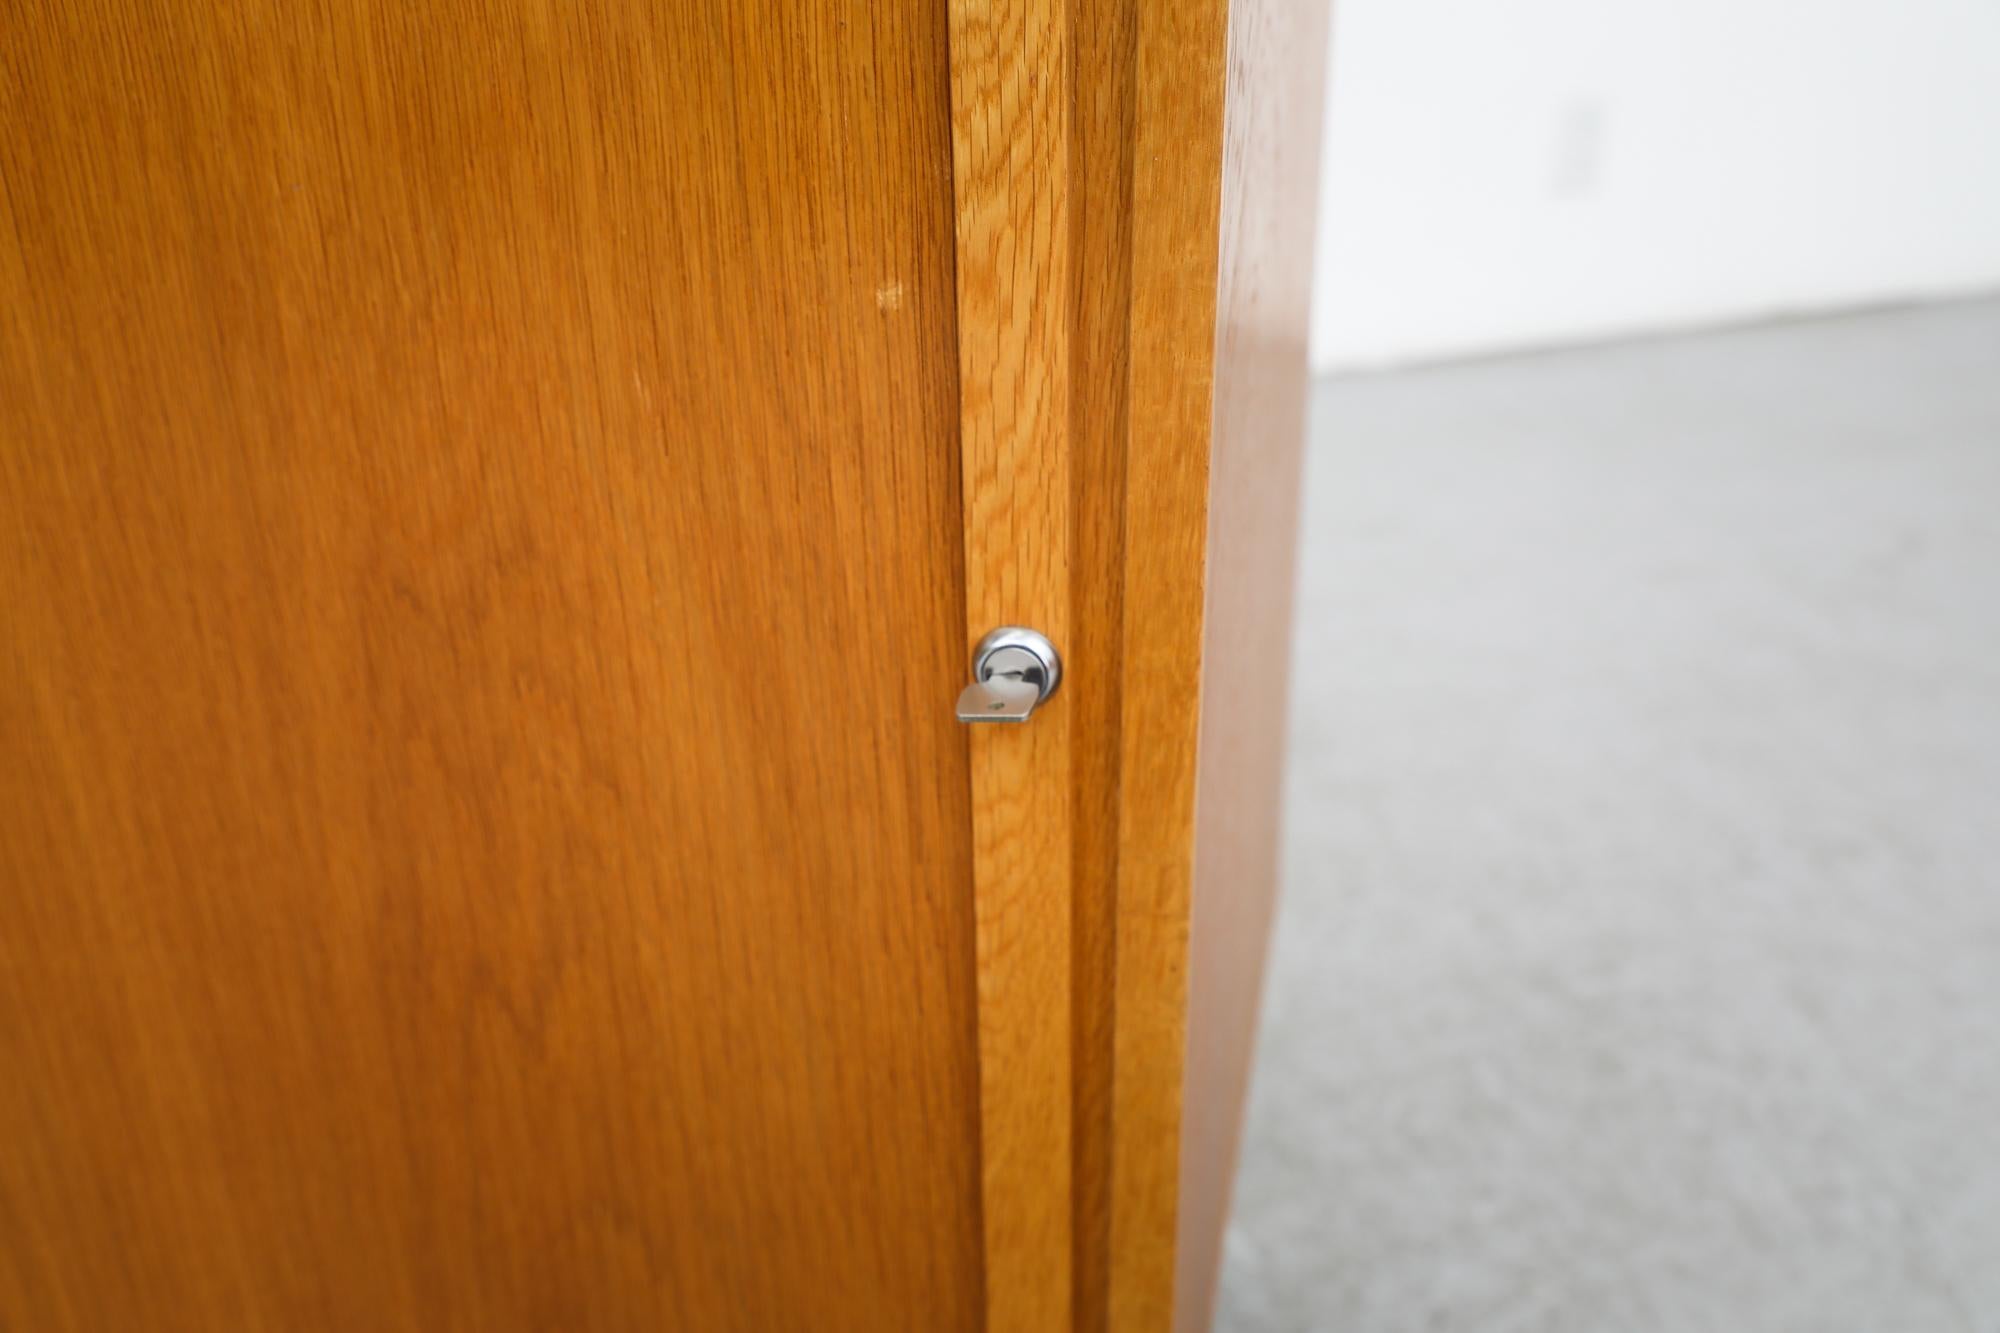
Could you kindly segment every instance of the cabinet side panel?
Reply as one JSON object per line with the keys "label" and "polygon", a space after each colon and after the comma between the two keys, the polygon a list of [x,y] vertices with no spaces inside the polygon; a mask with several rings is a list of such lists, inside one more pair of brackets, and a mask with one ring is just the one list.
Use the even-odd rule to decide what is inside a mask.
{"label": "cabinet side panel", "polygon": [[1209,498],[1208,565],[1196,819],[1175,1325],[1184,1331],[1208,1327],[1236,1157],[1276,881],[1300,459],[1308,376],[1307,324],[1327,7],[1318,0],[1239,0],[1231,7]]}

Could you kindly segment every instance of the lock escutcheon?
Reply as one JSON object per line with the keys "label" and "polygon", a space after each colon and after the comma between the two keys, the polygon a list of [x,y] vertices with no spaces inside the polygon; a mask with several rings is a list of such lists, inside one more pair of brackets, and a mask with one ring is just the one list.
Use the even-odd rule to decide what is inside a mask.
{"label": "lock escutcheon", "polygon": [[1038,631],[1016,625],[997,628],[983,637],[972,655],[972,682],[961,693],[957,702],[957,718],[964,723],[1026,722],[1038,705],[1053,694],[1061,680],[1061,660],[1052,643]]}

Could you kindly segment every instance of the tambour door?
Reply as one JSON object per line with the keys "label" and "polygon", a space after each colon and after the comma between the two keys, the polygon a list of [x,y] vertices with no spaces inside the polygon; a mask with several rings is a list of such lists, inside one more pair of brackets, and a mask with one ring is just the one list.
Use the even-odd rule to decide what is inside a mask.
{"label": "tambour door", "polygon": [[966,674],[946,13],[942,5],[677,0],[673,3],[20,0],[0,14],[0,1328],[24,1330],[964,1329],[979,1325],[982,1296],[968,747],[949,705]]}

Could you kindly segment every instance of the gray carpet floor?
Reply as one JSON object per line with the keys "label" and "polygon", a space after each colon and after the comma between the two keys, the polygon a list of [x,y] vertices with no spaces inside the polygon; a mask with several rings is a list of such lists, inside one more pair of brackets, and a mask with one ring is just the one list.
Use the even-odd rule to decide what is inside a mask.
{"label": "gray carpet floor", "polygon": [[1916,1333],[2000,1330],[2000,302],[1865,315],[1347,380],[1316,386],[1305,499],[1286,868],[1218,1320],[1220,1330]]}

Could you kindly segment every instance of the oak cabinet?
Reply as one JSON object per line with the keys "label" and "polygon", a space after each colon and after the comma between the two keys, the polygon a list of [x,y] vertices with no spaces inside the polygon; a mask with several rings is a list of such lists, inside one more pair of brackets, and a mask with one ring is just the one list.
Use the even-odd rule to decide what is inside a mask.
{"label": "oak cabinet", "polygon": [[[1322,12],[1275,0],[978,0],[865,6],[822,0],[154,5],[137,0],[25,0],[0,15],[0,1240],[0,1326],[25,1329],[1145,1329],[1206,1324],[1272,887]],[[996,625],[1034,626],[1061,650],[1063,683],[1023,726],[963,726],[952,712],[974,642]]]}

